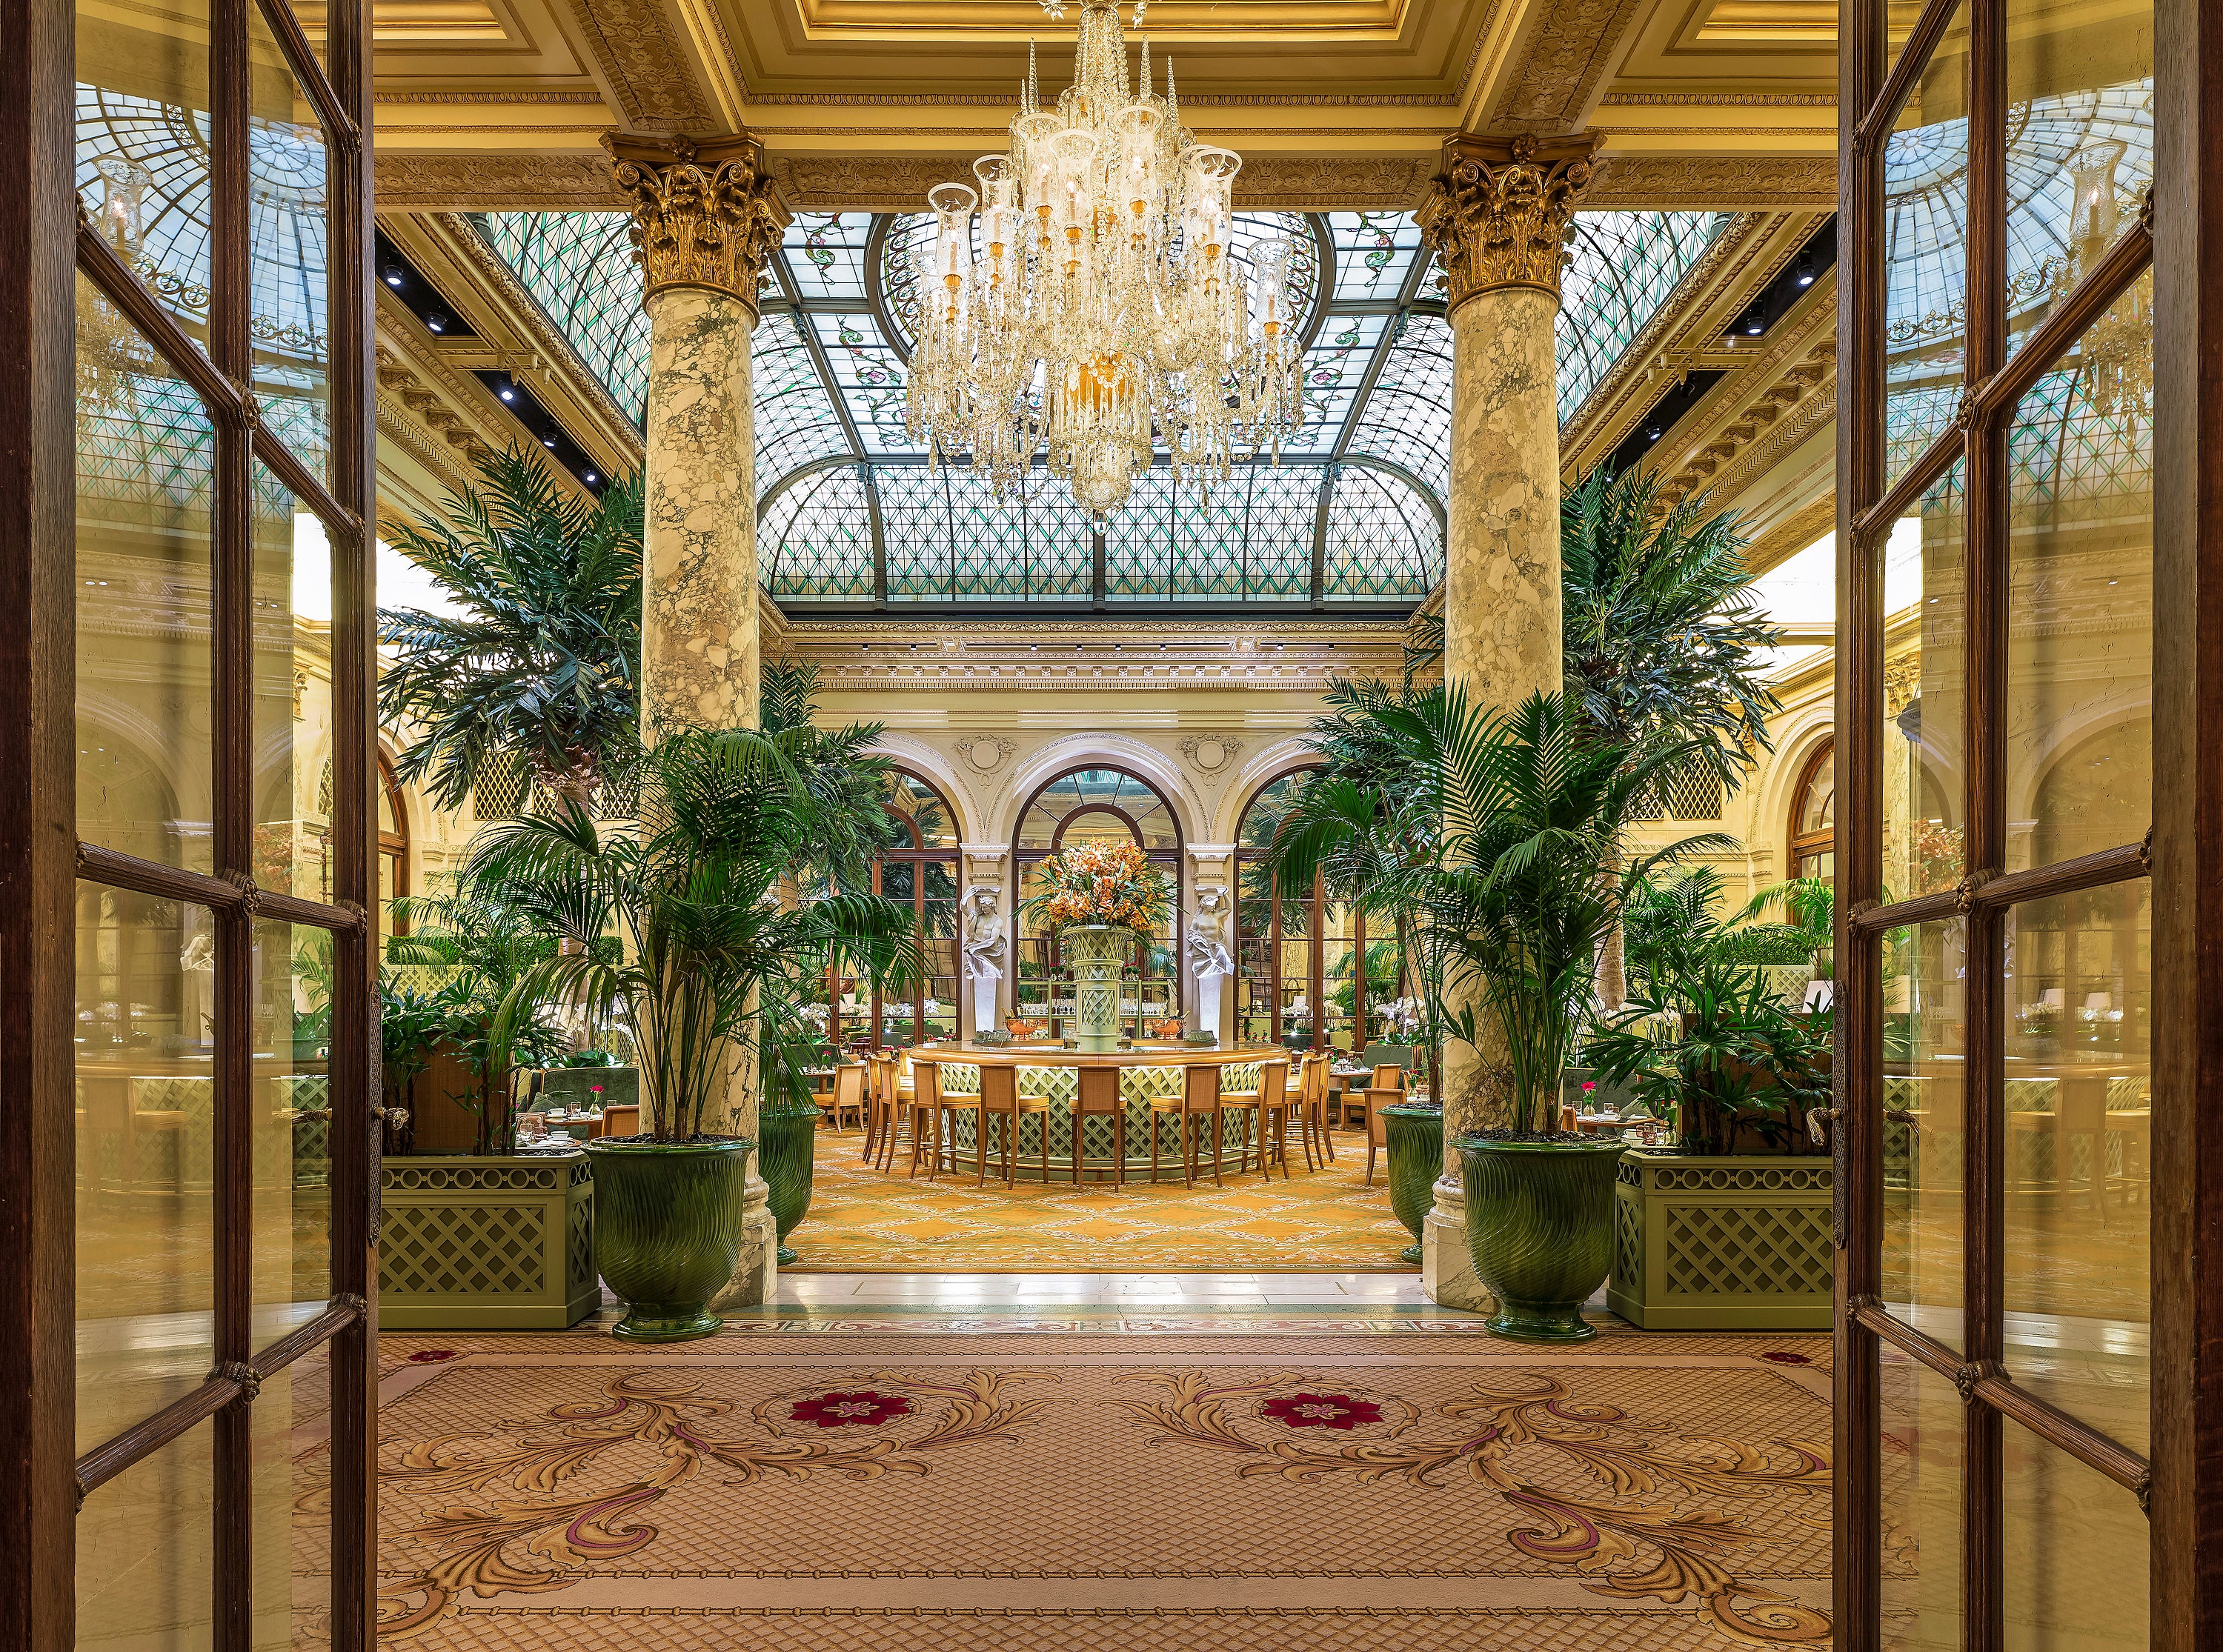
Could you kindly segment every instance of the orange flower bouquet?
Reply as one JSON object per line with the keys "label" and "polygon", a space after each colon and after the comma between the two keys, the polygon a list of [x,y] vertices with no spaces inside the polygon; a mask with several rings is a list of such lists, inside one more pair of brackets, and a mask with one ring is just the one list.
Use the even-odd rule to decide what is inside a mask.
{"label": "orange flower bouquet", "polygon": [[1137,845],[1082,844],[1070,846],[1043,860],[1036,869],[1040,891],[1025,903],[1024,911],[1053,933],[1072,927],[1102,926],[1127,929],[1147,938],[1158,932],[1171,911],[1171,883]]}

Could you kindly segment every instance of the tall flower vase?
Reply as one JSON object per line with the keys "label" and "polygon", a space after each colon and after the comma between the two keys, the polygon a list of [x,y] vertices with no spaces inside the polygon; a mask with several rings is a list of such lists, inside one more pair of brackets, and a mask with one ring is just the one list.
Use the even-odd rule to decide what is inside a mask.
{"label": "tall flower vase", "polygon": [[1060,948],[1074,972],[1074,1035],[1080,1052],[1109,1052],[1117,1047],[1119,1027],[1122,965],[1132,937],[1129,930],[1105,926],[1067,927],[1060,936]]}
{"label": "tall flower vase", "polygon": [[779,1266],[790,1266],[799,1259],[789,1244],[789,1236],[807,1214],[812,1197],[816,1142],[822,1114],[814,1102],[772,1102],[768,1099],[759,1116],[759,1168],[767,1185],[767,1203],[777,1224]]}
{"label": "tall flower vase", "polygon": [[1401,1259],[1417,1266],[1422,1259],[1420,1243],[1424,1218],[1433,1206],[1434,1184],[1442,1171],[1444,1116],[1440,1108],[1405,1102],[1383,1107],[1387,1142],[1388,1177],[1393,1212],[1414,1237],[1414,1243],[1401,1253]]}

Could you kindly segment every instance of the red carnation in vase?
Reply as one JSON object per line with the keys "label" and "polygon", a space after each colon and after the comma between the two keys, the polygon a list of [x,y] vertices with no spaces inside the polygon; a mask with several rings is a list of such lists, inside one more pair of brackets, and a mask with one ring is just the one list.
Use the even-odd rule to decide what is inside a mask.
{"label": "red carnation in vase", "polygon": [[1259,1407],[1259,1414],[1293,1428],[1323,1427],[1346,1432],[1362,1424],[1370,1424],[1381,1422],[1381,1407],[1377,1403],[1353,1398],[1346,1395],[1297,1394],[1266,1399]]}
{"label": "red carnation in vase", "polygon": [[878,1426],[889,1420],[910,1415],[912,1408],[910,1398],[898,1395],[884,1396],[870,1391],[850,1392],[832,1392],[794,1403],[790,1413],[791,1422],[813,1423],[822,1429],[847,1426]]}

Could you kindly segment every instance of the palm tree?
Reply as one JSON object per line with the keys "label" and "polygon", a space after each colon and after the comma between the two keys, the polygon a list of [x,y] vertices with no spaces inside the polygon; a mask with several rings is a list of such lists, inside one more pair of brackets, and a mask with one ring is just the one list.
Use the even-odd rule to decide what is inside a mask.
{"label": "palm tree", "polygon": [[872,857],[882,849],[910,839],[885,807],[893,762],[869,752],[885,730],[881,722],[847,725],[836,730],[816,726],[819,668],[808,662],[777,657],[765,662],[760,676],[759,725],[795,768],[818,808],[822,832],[807,844],[793,874],[812,889],[869,887]]}
{"label": "palm tree", "polygon": [[1414,806],[1419,818],[1436,823],[1435,851],[1395,874],[1418,918],[1425,952],[1438,956],[1436,996],[1451,1001],[1437,1010],[1453,1037],[1480,1047],[1477,1007],[1496,1024],[1511,1065],[1510,1125],[1519,1134],[1547,1127],[1571,1044],[1584,1016],[1598,950],[1615,922],[1625,890],[1638,880],[1692,853],[1729,845],[1722,834],[1694,834],[1640,858],[1619,876],[1602,876],[1643,790],[1667,764],[1690,758],[1689,746],[1664,746],[1644,757],[1587,738],[1566,698],[1534,694],[1510,713],[1470,707],[1457,684],[1407,707],[1388,707],[1376,713],[1427,782]]}
{"label": "palm tree", "polygon": [[380,610],[380,639],[394,654],[382,670],[378,703],[382,721],[409,720],[422,732],[396,763],[398,778],[424,786],[438,806],[452,810],[463,801],[492,759],[520,757],[544,788],[583,804],[613,768],[628,763],[638,742],[643,550],[643,485],[639,473],[614,478],[599,500],[581,501],[516,447],[481,461],[478,486],[449,494],[445,518],[405,525],[394,537],[397,549],[444,587],[467,612],[460,619],[408,608]]}
{"label": "palm tree", "polygon": [[[1667,746],[1680,748],[1679,763],[1701,763],[1733,789],[1760,751],[1773,747],[1766,720],[1780,706],[1766,682],[1766,652],[1779,638],[1754,600],[1735,518],[1698,495],[1664,502],[1661,476],[1641,468],[1614,474],[1599,466],[1564,496],[1561,512],[1564,691],[1584,739],[1643,759]],[[1618,927],[1608,935],[1599,970],[1598,996],[1609,1012],[1624,996]],[[1618,843],[1608,864],[1620,861]]]}
{"label": "palm tree", "polygon": [[778,887],[827,825],[823,811],[777,738],[753,730],[673,732],[643,755],[639,822],[603,826],[571,799],[553,813],[533,813],[491,824],[475,842],[465,874],[475,889],[514,907],[568,946],[531,967],[510,995],[513,1002],[575,1002],[626,1027],[638,1049],[644,1102],[657,1141],[696,1139],[729,1069],[729,1051],[783,1038],[802,985],[834,954],[860,974],[905,985],[925,964],[910,908],[873,895],[837,894],[797,906],[782,903]]}

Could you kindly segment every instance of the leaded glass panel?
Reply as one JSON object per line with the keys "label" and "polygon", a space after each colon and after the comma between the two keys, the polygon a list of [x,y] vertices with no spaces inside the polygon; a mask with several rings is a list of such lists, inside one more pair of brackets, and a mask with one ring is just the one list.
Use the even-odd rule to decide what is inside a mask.
{"label": "leaded glass panel", "polygon": [[886,572],[886,591],[889,597],[946,597],[950,594],[954,527],[948,468],[914,465],[875,466],[873,481],[879,499]]}
{"label": "leaded glass panel", "polygon": [[1181,490],[1173,502],[1172,525],[1173,562],[1173,595],[1177,598],[1241,596],[1244,587],[1243,559],[1245,511],[1248,500],[1248,473],[1240,470],[1230,481],[1205,490],[1193,487]]}
{"label": "leaded glass panel", "polygon": [[1171,594],[1173,576],[1173,521],[1175,502],[1173,472],[1168,467],[1156,467],[1138,477],[1127,504],[1107,515],[1105,522],[1106,595],[1112,599],[1163,600]]}
{"label": "leaded glass panel", "polygon": [[1427,500],[1406,480],[1368,467],[1345,466],[1338,472],[1331,498],[1326,535],[1326,597],[1329,598],[1424,598],[1444,572],[1443,532]]}
{"label": "leaded glass panel", "polygon": [[873,215],[866,213],[798,213],[788,230],[784,242],[784,261],[798,296],[803,299],[834,298],[862,300],[866,295],[864,259]]}
{"label": "leaded glass panel", "polygon": [[1024,591],[1026,585],[1030,526],[1025,501],[1015,493],[1000,499],[971,471],[948,468],[944,472],[948,481],[954,526],[954,595],[986,596]]}
{"label": "leaded glass panel", "polygon": [[1559,417],[1564,424],[1634,339],[1730,217],[1723,213],[1578,213],[1574,218],[1555,339]]}
{"label": "leaded glass panel", "polygon": [[1247,467],[1249,482],[1244,533],[1244,594],[1251,599],[1309,599],[1313,546],[1321,487],[1326,474],[1320,467],[1254,463]]}
{"label": "leaded glass panel", "polygon": [[815,460],[847,452],[847,439],[793,312],[776,311],[765,314],[753,336],[751,374],[753,408],[755,487],[759,500],[777,481]]}
{"label": "leaded glass panel", "polygon": [[1442,499],[1447,498],[1453,354],[1452,330],[1439,315],[1416,313],[1401,317],[1375,386],[1365,400],[1345,449],[1346,453],[1383,459],[1416,474]]}
{"label": "leaded glass panel", "polygon": [[1092,594],[1093,581],[1093,529],[1088,514],[1074,500],[1068,489],[1041,470],[1035,471],[1026,506],[1029,526],[1029,575],[1026,590],[1030,596],[1087,598]]}
{"label": "leaded glass panel", "polygon": [[1332,453],[1348,423],[1368,368],[1391,318],[1384,314],[1330,316],[1307,355],[1303,369],[1307,414],[1302,430],[1282,443],[1282,452],[1288,455]]}
{"label": "leaded glass panel", "polygon": [[809,317],[834,372],[836,386],[866,447],[875,453],[910,453],[921,451],[904,434],[907,380],[903,357],[883,336],[873,316],[861,313],[815,314]]}
{"label": "leaded glass panel", "polygon": [[488,214],[479,221],[489,242],[587,366],[637,423],[644,418],[649,367],[650,324],[642,303],[644,283],[629,236],[629,215],[623,212],[532,213]]}
{"label": "leaded glass panel", "polygon": [[763,581],[775,597],[822,598],[869,597],[873,594],[873,563],[869,509],[863,467],[841,464],[802,477],[771,499],[759,526],[759,556]]}
{"label": "leaded glass panel", "polygon": [[1409,214],[1373,211],[1327,215],[1336,266],[1332,298],[1335,302],[1392,302],[1400,297],[1415,258],[1422,256],[1420,230]]}

